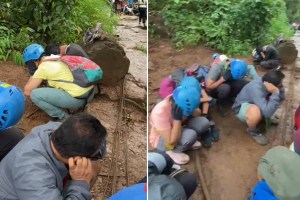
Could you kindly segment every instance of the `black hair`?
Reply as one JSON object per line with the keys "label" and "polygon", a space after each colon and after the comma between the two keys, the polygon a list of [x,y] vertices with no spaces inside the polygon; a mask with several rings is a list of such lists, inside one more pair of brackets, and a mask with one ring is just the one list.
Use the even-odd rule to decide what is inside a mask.
{"label": "black hair", "polygon": [[58,55],[60,54],[60,45],[54,44],[49,44],[51,45],[47,45],[45,48],[45,52],[47,56],[50,56],[51,54]]}
{"label": "black hair", "polygon": [[261,52],[263,52],[263,46],[257,46],[256,48],[256,52],[260,55]]}
{"label": "black hair", "polygon": [[102,125],[100,121],[91,115],[86,113],[77,113],[69,118],[64,122],[62,124],[58,129],[53,132],[51,136],[51,140],[54,146],[61,156],[65,158],[75,157],[73,156],[89,157],[96,153],[100,149],[103,156],[106,151],[106,139],[107,133],[106,128]]}
{"label": "black hair", "polygon": [[272,70],[268,72],[262,77],[262,81],[265,82],[265,81],[271,83],[275,86],[277,87],[280,86],[281,83],[285,76],[281,71],[277,70]]}

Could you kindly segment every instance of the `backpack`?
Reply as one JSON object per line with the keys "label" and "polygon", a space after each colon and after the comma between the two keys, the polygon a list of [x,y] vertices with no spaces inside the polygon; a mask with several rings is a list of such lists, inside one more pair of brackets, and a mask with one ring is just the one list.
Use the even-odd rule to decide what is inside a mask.
{"label": "backpack", "polygon": [[172,94],[175,88],[175,82],[172,78],[168,77],[167,77],[163,79],[162,79],[159,90],[159,95],[161,99],[165,99],[168,96]]}
{"label": "backpack", "polygon": [[188,76],[192,76],[196,78],[203,87],[205,87],[206,81],[207,81],[208,73],[210,69],[209,67],[197,64],[194,64],[189,67],[189,68],[185,70],[185,77]]}
{"label": "backpack", "polygon": [[193,65],[185,70],[181,69],[175,71],[171,76],[175,83],[176,87],[180,86],[180,84],[183,78],[188,76],[192,76],[196,78],[202,85],[203,86],[205,86],[206,80],[207,82],[208,73],[210,69],[208,66],[205,66],[197,64],[193,64]]}
{"label": "backpack", "polygon": [[51,57],[45,61],[61,61],[65,63],[69,68],[74,78],[74,81],[56,80],[54,81],[57,81],[69,83],[73,83],[80,86],[81,87],[85,88],[96,84],[102,79],[103,73],[102,69],[95,63],[87,58],[79,56],[77,56],[63,55],[63,56],[52,58]]}
{"label": "backpack", "polygon": [[300,158],[298,154],[282,146],[279,146],[269,149],[266,154],[261,158],[258,168],[258,174],[264,179],[275,195],[278,199],[283,200],[300,200],[300,192],[299,188],[300,182],[300,175],[299,171],[300,165]]}
{"label": "backpack", "polygon": [[206,84],[207,80],[207,79],[210,68],[206,66],[202,66],[200,64],[197,70],[195,78],[196,77],[199,81],[200,79],[200,82],[205,82]]}
{"label": "backpack", "polygon": [[179,69],[175,71],[171,76],[171,77],[175,83],[175,87],[181,86],[180,85],[180,84],[182,80],[185,76],[185,70],[181,69]]}

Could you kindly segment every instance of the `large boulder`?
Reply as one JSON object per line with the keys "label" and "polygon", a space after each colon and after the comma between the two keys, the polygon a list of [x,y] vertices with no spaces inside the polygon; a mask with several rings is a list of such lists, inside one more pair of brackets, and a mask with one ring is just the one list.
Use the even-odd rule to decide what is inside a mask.
{"label": "large boulder", "polygon": [[102,68],[103,72],[103,78],[101,81],[102,84],[108,86],[113,86],[117,85],[120,80],[127,74],[129,69],[130,61],[127,57],[125,52],[123,48],[116,42],[109,40],[96,40],[91,44],[89,44],[84,47],[85,52],[87,53],[91,60],[98,64]]}
{"label": "large boulder", "polygon": [[280,43],[277,47],[281,59],[281,63],[284,64],[290,64],[294,62],[297,57],[298,53],[298,51],[296,47],[293,43],[292,41],[287,41]]}

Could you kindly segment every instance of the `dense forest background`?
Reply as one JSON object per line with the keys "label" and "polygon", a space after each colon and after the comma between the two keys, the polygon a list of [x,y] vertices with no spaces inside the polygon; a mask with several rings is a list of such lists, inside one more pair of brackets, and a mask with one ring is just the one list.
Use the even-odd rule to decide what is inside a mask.
{"label": "dense forest background", "polygon": [[32,43],[37,43],[44,44],[55,43],[64,44],[72,42],[77,43],[83,38],[84,34],[87,29],[95,26],[97,21],[98,22],[102,23],[102,28],[109,34],[113,33],[118,22],[118,19],[112,11],[112,7],[110,1],[104,0],[0,0],[0,60],[5,61],[12,60],[17,64],[23,65],[22,53],[23,49],[28,45]]}
{"label": "dense forest background", "polygon": [[176,47],[181,48],[185,46],[191,46],[198,45],[200,42],[217,49],[228,54],[232,54],[246,55],[256,46],[262,44],[271,44],[277,37],[281,35],[288,39],[295,33],[291,23],[295,21],[300,21],[300,0],[206,0],[166,0],[164,1],[154,0],[149,1],[150,19],[150,36],[157,37],[156,31],[151,24],[151,16],[161,16],[164,26],[168,27],[171,33],[171,37]]}

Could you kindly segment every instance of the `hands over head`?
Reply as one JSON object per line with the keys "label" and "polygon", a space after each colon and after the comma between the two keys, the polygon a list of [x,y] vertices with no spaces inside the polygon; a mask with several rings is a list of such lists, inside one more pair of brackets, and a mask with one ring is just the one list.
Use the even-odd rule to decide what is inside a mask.
{"label": "hands over head", "polygon": [[175,103],[173,103],[172,108],[172,116],[174,120],[182,120],[183,114],[183,110]]}
{"label": "hands over head", "polygon": [[279,93],[279,88],[275,86],[271,83],[264,81],[264,84],[268,92],[273,93]]}

